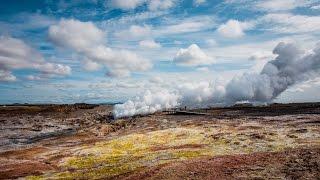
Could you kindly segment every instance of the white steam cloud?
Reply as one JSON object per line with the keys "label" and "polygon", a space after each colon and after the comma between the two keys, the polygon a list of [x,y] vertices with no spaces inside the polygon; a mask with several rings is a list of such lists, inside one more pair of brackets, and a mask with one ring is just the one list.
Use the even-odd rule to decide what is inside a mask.
{"label": "white steam cloud", "polygon": [[320,44],[317,44],[315,48],[309,51],[304,51],[302,50],[294,44],[279,43],[274,49],[273,52],[277,57],[273,60],[268,62],[264,67],[260,73],[247,73],[239,77],[235,77],[225,86],[203,82],[196,84],[186,84],[176,87],[175,90],[171,91],[166,90],[154,92],[148,91],[142,97],[138,97],[134,100],[130,100],[123,104],[116,105],[114,109],[114,115],[116,118],[141,114],[153,113],[164,109],[182,106],[195,107],[202,107],[219,104],[224,105],[230,105],[240,101],[257,102],[270,102],[291,86],[295,84],[315,77],[320,74]]}
{"label": "white steam cloud", "polygon": [[116,118],[121,117],[128,116],[132,116],[138,114],[147,114],[156,112],[165,109],[169,109],[178,106],[179,95],[175,93],[171,93],[167,90],[163,90],[152,93],[148,90],[144,95],[140,97],[136,97],[134,100],[130,100],[122,104],[115,105],[114,111],[114,115]]}

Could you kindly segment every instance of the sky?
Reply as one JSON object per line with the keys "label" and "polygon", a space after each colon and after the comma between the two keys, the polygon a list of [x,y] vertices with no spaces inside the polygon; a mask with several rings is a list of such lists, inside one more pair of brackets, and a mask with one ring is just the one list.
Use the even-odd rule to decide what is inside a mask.
{"label": "sky", "polygon": [[[295,44],[307,54],[318,46],[320,41],[320,0],[174,0],[76,0],[72,1],[62,0],[2,0],[0,4],[0,104],[21,103],[76,103],[80,102],[95,103],[123,102],[149,90],[156,91],[160,89],[174,89],[182,84],[191,83],[227,84],[233,79],[248,73],[260,73],[266,63],[275,59],[277,55],[274,50],[280,42]],[[292,84],[273,101],[277,102],[293,102],[320,101],[320,75],[316,74],[311,77]]]}

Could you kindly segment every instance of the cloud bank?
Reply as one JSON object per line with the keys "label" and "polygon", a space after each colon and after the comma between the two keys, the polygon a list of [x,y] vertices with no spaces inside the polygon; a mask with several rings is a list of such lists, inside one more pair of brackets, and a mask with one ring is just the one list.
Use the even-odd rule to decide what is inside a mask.
{"label": "cloud bank", "polygon": [[[114,107],[114,115],[116,118],[141,114],[153,113],[164,109],[182,106],[195,107],[200,107],[220,104],[225,105],[230,105],[240,101],[246,101],[254,103],[261,103],[270,102],[291,86],[296,84],[313,78],[320,74],[320,44],[317,44],[315,48],[308,51],[304,51],[294,44],[279,43],[274,49],[273,52],[277,57],[273,60],[269,61],[264,67],[260,73],[247,73],[241,76],[234,78],[224,86],[216,84],[205,82],[197,84],[189,84],[179,85],[172,91],[165,90],[165,93],[154,92],[148,91],[143,97],[138,97],[133,101],[127,101],[126,103],[118,105]],[[162,99],[158,99],[160,95]]]}

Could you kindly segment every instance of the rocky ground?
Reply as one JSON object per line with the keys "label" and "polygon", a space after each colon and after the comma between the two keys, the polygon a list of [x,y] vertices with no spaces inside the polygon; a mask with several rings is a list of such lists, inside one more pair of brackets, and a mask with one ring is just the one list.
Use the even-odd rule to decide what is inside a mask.
{"label": "rocky ground", "polygon": [[320,179],[320,104],[314,103],[307,104],[293,104],[285,105],[279,104],[263,107],[238,106],[230,108],[215,108],[202,110],[206,115],[175,114],[159,113],[151,115],[113,120],[111,116],[112,106],[104,105],[72,105],[14,106],[0,107],[0,179],[13,179],[17,178],[36,179]]}

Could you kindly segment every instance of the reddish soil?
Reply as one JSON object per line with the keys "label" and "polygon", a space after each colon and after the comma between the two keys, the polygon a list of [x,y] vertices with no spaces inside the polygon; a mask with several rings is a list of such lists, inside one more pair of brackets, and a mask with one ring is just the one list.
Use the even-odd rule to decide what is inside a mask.
{"label": "reddish soil", "polygon": [[120,176],[119,179],[215,179],[213,180],[222,179],[319,179],[320,175],[320,148],[313,148],[311,149],[298,149],[281,152],[266,153],[266,152],[243,155],[228,156],[222,156],[211,158],[203,158],[174,163],[148,168],[130,175]]}
{"label": "reddish soil", "polygon": [[0,179],[13,179],[21,177],[23,177],[31,175],[40,175],[45,171],[51,170],[55,169],[55,167],[48,164],[42,162],[30,161],[25,161],[19,162],[21,161],[17,161],[15,162],[11,162],[15,164],[8,164],[0,165]]}

